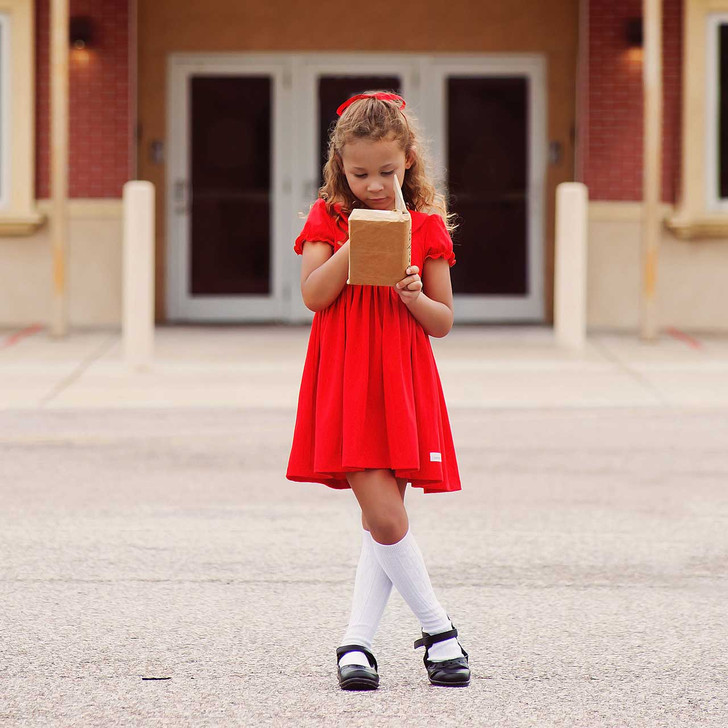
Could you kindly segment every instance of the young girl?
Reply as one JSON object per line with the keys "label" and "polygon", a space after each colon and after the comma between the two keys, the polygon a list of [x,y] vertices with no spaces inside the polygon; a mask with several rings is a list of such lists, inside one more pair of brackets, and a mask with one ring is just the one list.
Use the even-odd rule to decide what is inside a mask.
{"label": "young girl", "polygon": [[[414,645],[426,647],[424,661],[431,684],[462,687],[470,683],[468,656],[457,640],[457,631],[436,598],[421,553],[410,530],[404,500],[407,483],[429,492],[457,491],[461,486],[446,408],[428,336],[444,337],[453,325],[453,306],[449,267],[455,262],[448,230],[446,204],[427,177],[412,118],[405,113],[405,101],[395,93],[371,92],[354,96],[338,108],[339,119],[331,134],[323,186],[294,248],[302,257],[301,289],[305,305],[315,312],[301,385],[295,430],[287,475],[292,481],[319,482],[333,488],[351,488],[362,510],[363,543],[355,580],[351,620],[337,653],[339,685],[346,690],[375,689],[379,683],[376,660],[371,652],[373,638],[394,584],[421,623],[422,636]],[[394,177],[402,181],[402,192],[412,217],[411,267],[394,287],[346,285],[349,257],[348,216],[353,208],[394,209]]]}

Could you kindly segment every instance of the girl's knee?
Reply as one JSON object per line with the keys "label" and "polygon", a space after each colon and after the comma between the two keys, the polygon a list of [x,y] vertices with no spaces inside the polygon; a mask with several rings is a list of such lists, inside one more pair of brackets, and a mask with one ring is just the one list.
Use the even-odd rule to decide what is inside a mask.
{"label": "girl's knee", "polygon": [[367,517],[367,521],[372,538],[378,543],[383,544],[393,544],[399,542],[406,534],[408,527],[408,520],[406,512],[403,510],[399,513],[389,513],[385,512],[376,514],[371,514]]}
{"label": "girl's knee", "polygon": [[383,470],[367,470],[349,474],[349,481],[362,509],[362,526],[370,532],[376,542],[388,544],[396,543],[405,535],[408,527],[408,521],[401,490],[391,471]]}

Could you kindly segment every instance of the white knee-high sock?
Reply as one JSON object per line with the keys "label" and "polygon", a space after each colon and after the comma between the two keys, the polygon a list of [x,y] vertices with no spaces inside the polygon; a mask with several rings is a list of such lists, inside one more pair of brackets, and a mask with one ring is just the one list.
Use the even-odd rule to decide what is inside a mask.
{"label": "white knee-high sock", "polygon": [[[361,554],[356,572],[351,614],[349,624],[341,644],[345,645],[352,644],[362,645],[371,651],[373,639],[390,595],[393,584],[382,568],[374,553],[373,540],[369,531],[363,530]],[[340,666],[351,664],[370,666],[363,652],[352,652],[343,656],[339,661]]]}
{"label": "white knee-high sock", "polygon": [[[451,622],[436,597],[429,578],[422,554],[410,530],[404,536],[398,543],[387,545],[373,541],[374,552],[382,568],[421,623],[423,631],[430,634],[438,634],[451,629]],[[463,656],[456,638],[434,644],[429,650],[429,659],[437,661]]]}

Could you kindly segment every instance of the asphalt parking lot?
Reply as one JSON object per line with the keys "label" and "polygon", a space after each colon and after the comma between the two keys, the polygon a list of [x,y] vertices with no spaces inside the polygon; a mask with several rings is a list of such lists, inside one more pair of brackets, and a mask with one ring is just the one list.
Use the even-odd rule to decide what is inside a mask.
{"label": "asphalt parking lot", "polygon": [[703,342],[702,352],[672,341],[651,350],[621,339],[594,340],[580,356],[555,352],[542,332],[465,332],[438,351],[464,483],[460,494],[407,494],[412,526],[425,555],[435,588],[459,629],[475,675],[467,690],[430,687],[419,653],[411,649],[419,628],[401,598],[393,593],[375,642],[382,684],[376,693],[344,693],[337,688],[334,650],[346,624],[359,544],[358,512],[352,494],[283,478],[306,332],[255,328],[248,337],[231,329],[223,332],[175,331],[160,336],[156,368],[144,375],[124,373],[115,336],[101,331],[57,346],[35,339],[0,351],[0,372],[6,384],[0,418],[0,601],[1,605],[0,724],[10,726],[376,726],[428,725],[608,727],[728,726],[728,449],[728,412],[720,382],[725,373],[725,342]]}

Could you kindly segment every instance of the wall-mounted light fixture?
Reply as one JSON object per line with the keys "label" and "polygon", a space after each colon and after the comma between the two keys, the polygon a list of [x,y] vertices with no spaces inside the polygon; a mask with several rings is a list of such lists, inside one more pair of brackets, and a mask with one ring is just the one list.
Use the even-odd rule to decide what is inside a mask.
{"label": "wall-mounted light fixture", "polygon": [[79,16],[70,18],[70,42],[72,49],[81,50],[89,48],[93,42],[93,28],[92,19],[87,16]]}
{"label": "wall-mounted light fixture", "polygon": [[631,18],[626,21],[625,26],[625,34],[627,45],[631,48],[638,48],[643,46],[643,25],[642,18]]}

